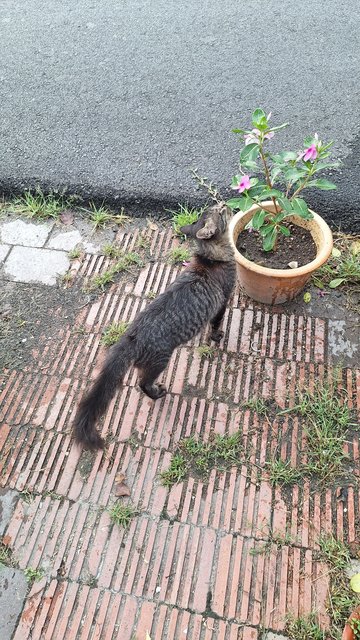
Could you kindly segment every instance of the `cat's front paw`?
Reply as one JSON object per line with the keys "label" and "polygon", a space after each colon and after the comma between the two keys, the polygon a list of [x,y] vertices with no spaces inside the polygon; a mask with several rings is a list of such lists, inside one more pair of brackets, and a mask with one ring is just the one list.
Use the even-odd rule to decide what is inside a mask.
{"label": "cat's front paw", "polygon": [[210,335],[210,339],[215,342],[218,343],[220,342],[224,335],[224,332],[220,330],[214,330]]}

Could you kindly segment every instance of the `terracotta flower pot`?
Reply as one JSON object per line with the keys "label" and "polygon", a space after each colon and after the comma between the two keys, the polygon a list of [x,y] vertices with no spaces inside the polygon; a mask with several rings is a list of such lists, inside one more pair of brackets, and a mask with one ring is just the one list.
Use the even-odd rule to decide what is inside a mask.
{"label": "terracotta flower pot", "polygon": [[[260,207],[254,204],[248,211],[236,213],[230,223],[230,238],[235,250],[235,255],[237,263],[240,283],[248,296],[257,301],[269,304],[276,304],[290,301],[302,290],[310,278],[313,272],[326,262],[331,253],[333,245],[332,233],[325,221],[313,211],[313,219],[305,220],[297,216],[290,216],[287,220],[301,227],[309,230],[317,248],[317,254],[314,260],[304,266],[293,269],[275,269],[261,266],[245,258],[236,248],[236,243],[239,235],[249,221]],[[264,205],[268,210],[276,211],[272,201],[265,201]]]}
{"label": "terracotta flower pot", "polygon": [[349,618],[347,623],[345,625],[342,636],[342,640],[355,640],[355,636],[353,631],[349,623],[351,619],[359,619],[360,617],[360,607],[357,607],[352,613]]}

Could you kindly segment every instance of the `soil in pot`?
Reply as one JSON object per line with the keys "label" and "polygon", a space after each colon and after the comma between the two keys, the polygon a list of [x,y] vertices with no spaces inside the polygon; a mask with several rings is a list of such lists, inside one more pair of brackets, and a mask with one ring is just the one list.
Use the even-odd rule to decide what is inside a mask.
{"label": "soil in pot", "polygon": [[262,250],[262,240],[259,236],[258,232],[246,230],[242,231],[239,235],[236,244],[238,251],[249,260],[267,268],[282,269],[288,269],[288,263],[293,261],[298,263],[298,267],[308,264],[316,257],[317,251],[316,246],[309,231],[296,225],[288,224],[291,236],[285,236],[279,232],[276,251],[266,252]]}

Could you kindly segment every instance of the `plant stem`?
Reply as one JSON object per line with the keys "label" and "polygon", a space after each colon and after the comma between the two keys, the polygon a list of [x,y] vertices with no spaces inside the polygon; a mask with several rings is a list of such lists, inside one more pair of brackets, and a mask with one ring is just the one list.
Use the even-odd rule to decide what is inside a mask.
{"label": "plant stem", "polygon": [[[272,189],[273,184],[272,186],[269,170],[266,161],[265,155],[263,151],[262,145],[261,144],[259,145],[260,155],[264,166],[266,182],[269,188]],[[276,214],[279,213],[275,198],[271,195],[271,201],[272,199],[274,205]]]}

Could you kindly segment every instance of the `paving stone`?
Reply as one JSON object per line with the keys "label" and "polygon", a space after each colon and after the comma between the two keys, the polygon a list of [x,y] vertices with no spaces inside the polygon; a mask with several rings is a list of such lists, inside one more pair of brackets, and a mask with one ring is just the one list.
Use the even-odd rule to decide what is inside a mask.
{"label": "paving stone", "polygon": [[83,249],[87,253],[92,254],[96,254],[100,252],[100,246],[91,242],[86,238],[77,230],[70,230],[53,235],[47,243],[47,247],[66,251],[70,251],[78,246]]}
{"label": "paving stone", "polygon": [[43,247],[54,223],[50,222],[46,222],[39,224],[31,223],[18,219],[10,222],[3,223],[0,228],[0,237],[2,242],[14,245],[18,245],[32,247]]}
{"label": "paving stone", "polygon": [[288,636],[281,635],[274,633],[270,631],[264,635],[264,640],[289,640]]}
{"label": "paving stone", "polygon": [[80,244],[82,240],[82,236],[78,230],[71,230],[59,233],[51,237],[47,244],[48,248],[58,249],[66,251],[70,251]]}
{"label": "paving stone", "polygon": [[1,640],[10,640],[12,637],[17,624],[17,620],[22,610],[25,599],[28,586],[23,572],[14,568],[2,566],[0,569],[0,608],[1,612],[0,619],[0,636]]}
{"label": "paving stone", "polygon": [[62,275],[68,270],[70,263],[68,256],[65,252],[47,249],[41,249],[15,246],[6,261],[4,269],[6,274],[16,281],[25,283],[36,282],[51,285],[56,285],[57,277]]}
{"label": "paving stone", "polygon": [[0,262],[3,262],[8,254],[12,246],[4,244],[0,244]]}
{"label": "paving stone", "polygon": [[10,520],[15,507],[18,496],[17,492],[11,490],[5,489],[0,489],[0,536],[2,536]]}

